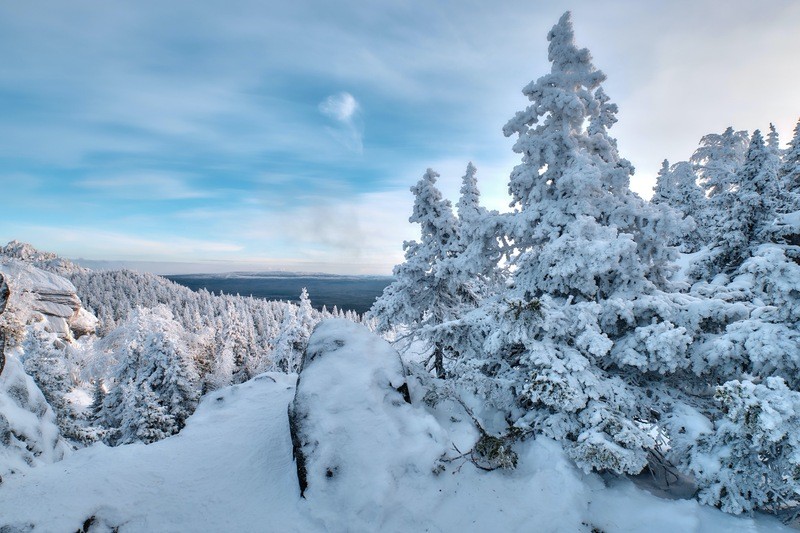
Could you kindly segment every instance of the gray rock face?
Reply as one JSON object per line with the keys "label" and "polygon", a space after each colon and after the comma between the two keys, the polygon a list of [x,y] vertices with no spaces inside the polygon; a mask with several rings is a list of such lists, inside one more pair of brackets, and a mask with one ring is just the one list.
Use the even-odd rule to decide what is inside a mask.
{"label": "gray rock face", "polygon": [[[5,310],[8,299],[10,294],[9,289],[4,279],[0,275],[0,315],[2,315]],[[5,364],[5,337],[1,328],[0,330],[0,373],[1,375]]]}
{"label": "gray rock face", "polygon": [[48,321],[50,329],[63,340],[70,340],[74,337],[93,332],[97,322],[96,318],[81,307],[81,303],[71,282],[60,276],[40,269],[21,261],[6,258],[0,262],[0,298],[3,303],[2,312],[13,311],[27,315],[21,319],[25,320],[33,313],[39,313]]}

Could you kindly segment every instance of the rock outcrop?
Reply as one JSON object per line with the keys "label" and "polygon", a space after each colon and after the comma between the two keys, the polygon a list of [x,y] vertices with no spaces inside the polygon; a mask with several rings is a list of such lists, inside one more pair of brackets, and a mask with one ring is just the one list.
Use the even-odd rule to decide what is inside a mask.
{"label": "rock outcrop", "polygon": [[94,332],[98,320],[82,307],[75,288],[71,282],[61,276],[45,271],[19,260],[4,258],[0,262],[0,293],[5,295],[2,312],[6,313],[11,312],[19,314],[19,320],[24,323],[28,321],[32,315],[38,313],[48,321],[48,329],[57,334],[62,340],[67,341],[85,334]]}
{"label": "rock outcrop", "polygon": [[[0,317],[1,317],[6,307],[10,292],[5,280],[0,275]],[[5,339],[4,328],[0,327],[0,373],[1,375],[5,364]]]}
{"label": "rock outcrop", "polygon": [[45,252],[38,250],[28,243],[13,240],[4,246],[0,246],[0,256],[19,260],[25,263],[46,271],[55,273],[60,276],[68,276],[71,274],[86,270],[70,261],[50,252]]}
{"label": "rock outcrop", "polygon": [[397,484],[404,482],[410,471],[430,475],[436,461],[445,449],[443,431],[434,418],[423,409],[410,403],[404,368],[397,352],[385,341],[363,326],[346,320],[332,319],[319,323],[310,338],[304,355],[293,402],[289,406],[290,428],[301,494],[307,497],[330,499],[344,511],[366,517],[386,503]]}

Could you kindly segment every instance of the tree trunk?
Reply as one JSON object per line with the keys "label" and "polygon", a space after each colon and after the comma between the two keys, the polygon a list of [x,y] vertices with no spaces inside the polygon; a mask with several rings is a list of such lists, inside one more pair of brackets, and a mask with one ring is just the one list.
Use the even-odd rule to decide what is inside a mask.
{"label": "tree trunk", "polygon": [[443,361],[443,357],[444,353],[442,349],[440,344],[436,343],[434,350],[434,369],[438,378],[445,378],[445,371]]}

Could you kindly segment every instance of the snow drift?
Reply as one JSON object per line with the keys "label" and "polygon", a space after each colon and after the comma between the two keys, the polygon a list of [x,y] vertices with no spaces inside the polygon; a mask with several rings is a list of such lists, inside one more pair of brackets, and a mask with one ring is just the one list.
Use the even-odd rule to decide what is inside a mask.
{"label": "snow drift", "polygon": [[[134,444],[112,448],[99,444],[77,451],[59,463],[31,469],[0,484],[0,531],[75,531],[90,522],[92,531],[138,532],[143,531],[555,531],[698,531],[789,531],[772,517],[737,518],[690,500],[664,500],[644,492],[623,478],[604,478],[578,470],[554,441],[544,438],[519,443],[519,466],[513,471],[483,472],[468,463],[436,473],[427,468],[446,443],[463,437],[463,413],[440,404],[436,413],[418,404],[418,382],[410,378],[411,406],[391,386],[399,382],[391,348],[362,328],[340,321],[331,321],[320,327],[312,347],[327,346],[303,375],[299,396],[314,400],[310,406],[320,416],[319,425],[306,427],[332,431],[330,439],[321,441],[310,463],[337,451],[338,475],[329,479],[315,471],[305,499],[300,497],[286,412],[295,395],[295,376],[275,373],[261,375],[248,382],[207,394],[180,434],[150,445]],[[356,398],[378,393],[371,408],[363,408]]]}

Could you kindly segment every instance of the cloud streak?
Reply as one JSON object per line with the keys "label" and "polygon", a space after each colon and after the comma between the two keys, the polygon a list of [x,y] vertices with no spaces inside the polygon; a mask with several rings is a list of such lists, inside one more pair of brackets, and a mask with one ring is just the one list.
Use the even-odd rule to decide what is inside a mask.
{"label": "cloud streak", "polygon": [[110,197],[140,200],[167,201],[207,198],[212,195],[210,191],[192,186],[190,181],[187,177],[160,172],[143,172],[121,175],[96,176],[79,180],[74,184],[81,188]]}

